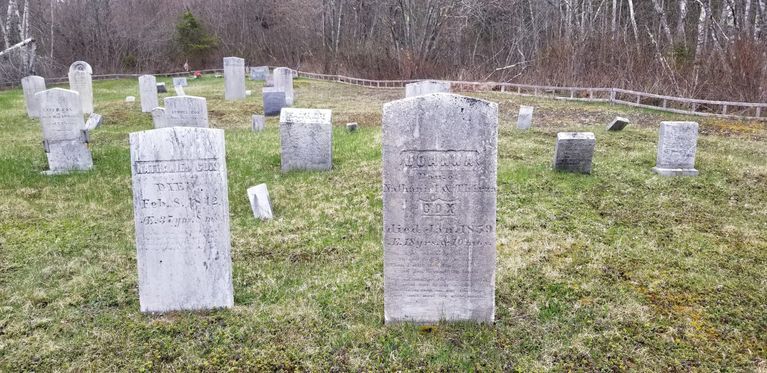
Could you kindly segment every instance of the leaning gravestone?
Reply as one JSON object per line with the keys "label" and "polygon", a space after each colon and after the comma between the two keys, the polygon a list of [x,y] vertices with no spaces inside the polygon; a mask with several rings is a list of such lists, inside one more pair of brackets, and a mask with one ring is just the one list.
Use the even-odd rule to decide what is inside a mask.
{"label": "leaning gravestone", "polygon": [[91,153],[87,145],[88,136],[85,127],[79,94],[75,91],[58,88],[54,88],[35,94],[40,103],[40,119],[43,135],[43,142],[50,169],[45,174],[57,174],[77,170],[89,170],[93,165]]}
{"label": "leaning gravestone", "polygon": [[284,67],[274,68],[273,75],[274,87],[285,92],[285,101],[287,106],[292,106],[294,102],[293,73],[291,69]]}
{"label": "leaning gravestone", "polygon": [[183,310],[197,310],[233,307],[233,295],[230,246],[229,210],[224,138],[224,131],[219,129],[187,128],[175,127],[131,133],[130,138],[134,214],[135,220],[140,307],[142,312],[163,312]]}
{"label": "leaning gravestone", "polygon": [[139,80],[139,89],[141,108],[142,112],[147,113],[151,112],[154,108],[158,106],[158,96],[156,86],[156,78],[152,75],[143,75],[138,78]]}
{"label": "leaning gravestone", "polygon": [[153,125],[155,129],[163,128],[168,127],[167,123],[165,119],[165,109],[161,107],[157,107],[153,109],[151,113],[153,121]]}
{"label": "leaning gravestone", "polygon": [[592,170],[592,161],[596,142],[594,134],[590,132],[562,132],[557,134],[557,139],[553,164],[553,168],[558,171],[581,173],[590,174]]}
{"label": "leaning gravestone", "polygon": [[260,66],[258,67],[251,67],[250,70],[250,74],[251,80],[258,81],[266,81],[266,80],[269,75],[269,70],[268,66]]}
{"label": "leaning gravestone", "polygon": [[272,219],[272,211],[267,186],[266,184],[259,184],[259,185],[246,189],[254,217],[259,220],[265,220]]}
{"label": "leaning gravestone", "polygon": [[492,323],[494,319],[494,305],[496,254],[496,201],[498,108],[497,104],[477,99],[449,94],[432,94],[386,103],[383,110],[384,303],[386,323],[404,322],[435,323],[442,321],[470,321]]}
{"label": "leaning gravestone", "polygon": [[534,109],[534,107],[530,106],[521,106],[519,112],[518,118],[517,129],[522,130],[527,130],[531,128]]}
{"label": "leaning gravestone", "polygon": [[207,105],[206,99],[201,97],[189,96],[173,96],[164,98],[165,110],[165,126],[172,127],[178,126],[183,127],[194,127],[209,128]]}
{"label": "leaning gravestone", "polygon": [[698,123],[692,122],[661,122],[659,143],[658,145],[656,166],[651,170],[655,173],[661,176],[697,176],[699,171],[695,169],[695,160],[697,144],[698,128]]}
{"label": "leaning gravestone", "polygon": [[245,71],[244,59],[236,57],[227,57],[223,59],[224,68],[225,92],[224,91],[225,100],[240,100],[245,99]]}
{"label": "leaning gravestone", "polygon": [[79,93],[83,114],[88,114],[93,113],[93,98],[92,75],[93,71],[90,65],[83,61],[77,61],[70,66],[68,76],[70,89]]}
{"label": "leaning gravestone", "polygon": [[281,111],[280,122],[281,171],[286,172],[292,170],[328,170],[332,168],[332,135],[331,110],[323,109],[296,109],[286,108]]}
{"label": "leaning gravestone", "polygon": [[94,113],[89,116],[89,117],[85,123],[85,127],[84,127],[86,131],[91,131],[101,125],[102,119],[102,115]]}
{"label": "leaning gravestone", "polygon": [[46,90],[45,82],[44,78],[37,76],[27,76],[21,80],[27,112],[29,118],[39,118],[40,104],[36,97],[36,93],[41,92]]}
{"label": "leaning gravestone", "polygon": [[434,93],[450,93],[451,89],[451,82],[437,81],[429,80],[431,81],[422,81],[406,85],[406,97],[414,97]]}
{"label": "leaning gravestone", "polygon": [[608,132],[609,131],[621,131],[630,123],[628,119],[621,117],[616,117],[607,127]]}
{"label": "leaning gravestone", "polygon": [[275,87],[269,87],[267,88],[263,88],[262,92],[263,100],[264,112],[265,116],[278,116],[283,108],[287,106],[286,103],[286,96],[284,91]]}
{"label": "leaning gravestone", "polygon": [[184,87],[188,86],[187,78],[185,77],[174,77],[173,79],[173,83],[174,87]]}
{"label": "leaning gravestone", "polygon": [[186,95],[184,90],[182,86],[174,86],[174,90],[175,90],[177,96],[184,96]]}

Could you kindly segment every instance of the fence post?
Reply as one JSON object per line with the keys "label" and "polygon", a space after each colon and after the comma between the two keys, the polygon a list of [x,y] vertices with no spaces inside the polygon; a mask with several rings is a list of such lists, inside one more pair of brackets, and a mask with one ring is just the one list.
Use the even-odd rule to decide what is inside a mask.
{"label": "fence post", "polygon": [[610,91],[610,97],[609,99],[611,104],[615,102],[616,96],[616,92],[614,88],[611,88]]}
{"label": "fence post", "polygon": [[667,109],[667,99],[663,99],[662,107],[665,109],[666,107]]}
{"label": "fence post", "polygon": [[573,99],[574,97],[574,89],[570,89],[570,98]]}
{"label": "fence post", "polygon": [[759,118],[761,117],[761,107],[757,107],[756,110],[756,117]]}
{"label": "fence post", "polygon": [[590,101],[591,100],[595,99],[594,98],[594,93],[592,89],[589,89],[588,92]]}
{"label": "fence post", "polygon": [[722,114],[725,114],[726,116],[728,109],[728,105],[724,104],[722,108]]}

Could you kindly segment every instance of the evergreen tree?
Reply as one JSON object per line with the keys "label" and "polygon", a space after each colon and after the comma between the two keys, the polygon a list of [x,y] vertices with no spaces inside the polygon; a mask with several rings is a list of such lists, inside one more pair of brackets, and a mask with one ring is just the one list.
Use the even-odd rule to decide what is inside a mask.
{"label": "evergreen tree", "polygon": [[218,43],[216,37],[209,34],[197,18],[196,18],[189,9],[185,10],[176,26],[176,42],[184,58],[192,61],[197,64],[202,64],[206,57],[216,48]]}

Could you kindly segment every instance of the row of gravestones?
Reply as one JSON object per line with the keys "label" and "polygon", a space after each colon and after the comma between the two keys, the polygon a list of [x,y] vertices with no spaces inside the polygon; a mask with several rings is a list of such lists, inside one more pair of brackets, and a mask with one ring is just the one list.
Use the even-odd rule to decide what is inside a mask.
{"label": "row of gravestones", "polygon": [[[428,94],[385,104],[383,110],[383,124],[384,306],[386,322],[406,322],[426,323],[463,320],[492,322],[494,318],[498,111],[497,103],[449,94]],[[227,176],[223,129],[198,128],[200,119],[183,114],[176,119],[175,126],[130,134],[130,149],[141,311],[148,312],[220,308],[233,306]],[[332,127],[330,110],[285,109],[281,111],[280,124],[282,170],[330,170],[332,163]],[[88,150],[84,145],[82,104],[78,93],[61,89],[52,89],[35,94],[40,104],[40,118],[48,147],[55,146],[57,154],[75,157]],[[669,160],[690,150],[674,144],[694,142],[698,127],[664,123],[661,128],[658,167],[667,167]],[[252,202],[266,193],[260,186],[248,191]]]}

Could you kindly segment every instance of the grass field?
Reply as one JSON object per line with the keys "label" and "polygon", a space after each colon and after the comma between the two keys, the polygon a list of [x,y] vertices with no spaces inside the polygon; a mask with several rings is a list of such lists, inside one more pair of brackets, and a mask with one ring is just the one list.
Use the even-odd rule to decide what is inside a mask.
{"label": "grass field", "polygon": [[[226,130],[235,308],[211,312],[146,315],[139,313],[128,139],[129,132],[151,129],[151,116],[123,102],[126,95],[138,96],[137,80],[95,82],[96,111],[104,115],[104,123],[90,136],[95,168],[90,172],[51,177],[39,175],[47,167],[38,122],[27,118],[20,89],[0,92],[0,366],[0,371],[271,370],[345,371],[350,370],[657,370],[694,371],[725,370],[767,371],[767,129],[764,124],[680,116],[599,104],[580,104],[494,93],[472,95],[500,103],[496,325],[445,324],[428,327],[383,325],[383,274],[380,117],[383,103],[400,98],[405,90],[376,90],[325,82],[296,80],[296,107],[333,109],[334,170],[280,174],[278,120],[269,118],[265,132],[250,133],[250,115],[262,111],[260,84],[247,82],[254,95],[242,102],[223,102],[223,79],[191,81],[185,93],[207,97],[212,126]],[[660,120],[695,120],[701,122],[696,178],[662,178],[652,175]],[[555,173],[550,168],[557,131],[593,131],[598,138],[592,176]],[[258,182],[269,184],[275,220],[263,222],[253,220],[245,190]],[[536,105],[534,129],[526,133],[513,130],[519,104]],[[616,115],[628,116],[634,122],[622,133],[607,133],[603,127]],[[346,121],[360,122],[359,133],[345,133]]]}

